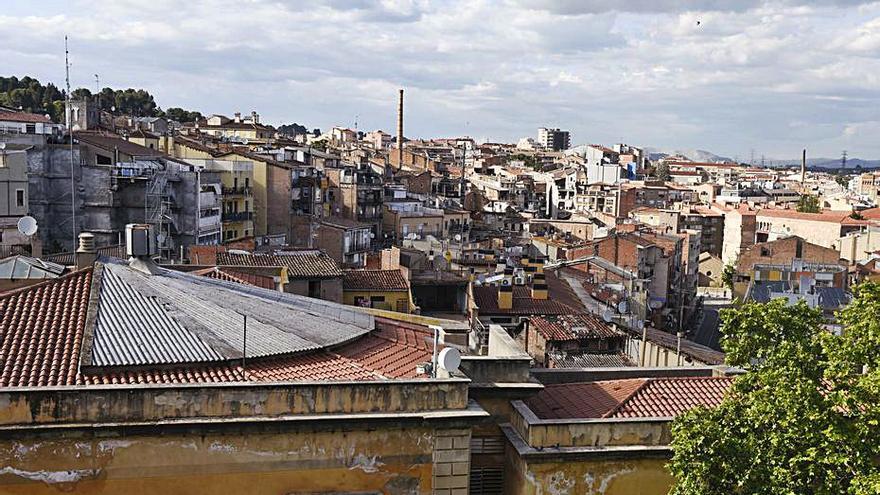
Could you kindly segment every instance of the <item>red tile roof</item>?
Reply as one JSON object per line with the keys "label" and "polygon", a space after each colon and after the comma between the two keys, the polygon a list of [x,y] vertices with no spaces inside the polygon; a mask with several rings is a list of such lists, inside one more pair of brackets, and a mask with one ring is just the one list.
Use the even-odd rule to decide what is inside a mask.
{"label": "red tile roof", "polygon": [[541,317],[537,316],[530,319],[530,323],[546,340],[564,341],[568,340],[612,338],[622,336],[608,324],[595,315],[590,313],[548,316]]}
{"label": "red tile roof", "polygon": [[529,408],[541,419],[596,418],[600,418],[615,408],[644,384],[645,379],[630,379],[624,380],[602,381],[579,383],[546,385],[544,389],[535,396],[525,401]]}
{"label": "red tile roof", "polygon": [[674,417],[698,406],[714,407],[720,404],[725,394],[733,382],[733,378],[719,377],[687,377],[685,378],[673,378],[651,379],[619,405],[608,417],[624,418],[645,417]]}
{"label": "red tile roof", "polygon": [[825,211],[818,213],[804,213],[788,209],[778,209],[766,208],[758,210],[757,216],[792,219],[834,223],[865,224],[867,222],[855,220],[849,217],[852,212],[829,211]]}
{"label": "red tile roof", "polygon": [[0,295],[0,379],[0,387],[72,385],[76,383],[77,372],[90,291],[92,269],[78,271],[40,284]]}
{"label": "red tile roof", "polygon": [[393,269],[391,270],[349,270],[344,272],[343,277],[343,289],[349,291],[406,291],[409,289],[407,280],[403,275],[400,270]]}
{"label": "red tile roof", "polygon": [[580,313],[584,309],[578,309],[555,300],[551,297],[543,300],[531,298],[531,289],[526,286],[513,286],[513,303],[511,309],[498,309],[498,286],[481,286],[473,288],[474,300],[479,309],[481,315],[505,314],[518,315],[552,315]]}
{"label": "red tile roof", "polygon": [[244,254],[225,252],[216,252],[217,265],[268,266],[285,266],[288,270],[289,279],[306,278],[333,278],[342,276],[342,271],[336,261],[331,258],[323,252],[318,250],[302,250],[304,251],[273,255],[265,254]]}
{"label": "red tile roof", "polygon": [[374,370],[389,378],[414,378],[416,374],[416,365],[431,361],[432,350],[429,342],[433,336],[428,332],[392,325],[380,325],[380,329],[368,337],[359,339],[335,351],[340,355],[354,361],[365,367]]}
{"label": "red tile roof", "polygon": [[719,405],[734,379],[726,377],[666,377],[662,378],[644,378],[549,385],[535,396],[525,402],[540,419],[631,418],[661,418],[674,417],[698,406],[714,407]]}
{"label": "red tile roof", "polygon": [[37,114],[25,112],[14,112],[0,111],[0,121],[22,122],[27,123],[51,123],[51,119],[42,114]]}

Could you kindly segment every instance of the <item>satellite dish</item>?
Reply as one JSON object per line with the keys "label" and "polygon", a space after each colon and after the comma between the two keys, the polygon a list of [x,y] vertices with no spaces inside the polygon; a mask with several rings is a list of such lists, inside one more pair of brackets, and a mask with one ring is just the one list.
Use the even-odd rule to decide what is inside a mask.
{"label": "satellite dish", "polygon": [[624,313],[628,310],[628,306],[626,301],[620,301],[617,306],[617,309],[619,313]]}
{"label": "satellite dish", "polygon": [[643,329],[645,326],[645,322],[642,320],[637,320],[635,323],[636,328],[639,329]]}
{"label": "satellite dish", "polygon": [[450,347],[447,347],[440,351],[437,362],[439,367],[448,371],[449,372],[454,372],[459,368],[461,361],[461,355],[458,350]]}
{"label": "satellite dish", "polygon": [[6,143],[4,142],[0,142],[0,150],[5,150],[6,146]]}
{"label": "satellite dish", "polygon": [[454,237],[457,242],[461,240],[461,238],[462,238],[460,234],[456,234]]}
{"label": "satellite dish", "polygon": [[18,230],[22,234],[28,236],[34,235],[37,231],[38,227],[37,222],[33,217],[29,216],[24,216],[19,219],[17,224]]}
{"label": "satellite dish", "polygon": [[160,245],[164,244],[164,242],[166,238],[165,234],[161,233],[160,233],[155,237],[157,237],[157,241]]}
{"label": "satellite dish", "polygon": [[611,322],[613,318],[613,313],[609,310],[605,310],[602,315],[603,320],[607,323]]}

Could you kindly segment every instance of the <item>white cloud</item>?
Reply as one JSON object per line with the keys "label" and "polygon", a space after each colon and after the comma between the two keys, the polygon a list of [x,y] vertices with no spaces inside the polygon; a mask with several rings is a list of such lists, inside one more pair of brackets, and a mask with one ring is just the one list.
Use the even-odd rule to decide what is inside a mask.
{"label": "white cloud", "polygon": [[880,4],[859,1],[751,0],[732,2],[717,0],[571,0],[567,1],[413,0],[330,0],[307,3],[275,0],[178,2],[126,0],[96,3],[80,1],[68,6],[9,1],[0,20],[0,58],[4,75],[32,75],[57,84],[63,82],[63,34],[70,34],[74,84],[93,87],[92,74],[98,73],[108,86],[148,88],[162,106],[183,106],[209,112],[259,111],[268,122],[297,122],[316,127],[352,122],[357,114],[360,128],[394,128],[397,87],[407,88],[407,129],[416,136],[476,134],[495,140],[514,140],[542,125],[569,127],[575,142],[611,142],[622,139],[641,144],[684,149],[701,148],[732,156],[754,149],[769,156],[786,156],[807,145],[833,157],[846,145],[852,156],[873,157],[880,153],[880,143],[868,132],[846,132],[850,125],[873,121],[880,90]]}

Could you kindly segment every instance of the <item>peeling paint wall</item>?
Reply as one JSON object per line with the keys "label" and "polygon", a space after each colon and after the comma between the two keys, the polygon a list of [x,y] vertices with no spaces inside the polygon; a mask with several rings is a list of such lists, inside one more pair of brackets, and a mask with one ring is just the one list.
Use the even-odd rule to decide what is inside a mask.
{"label": "peeling paint wall", "polygon": [[[293,430],[277,425],[239,427],[226,424],[200,429],[165,429],[134,435],[108,429],[96,430],[81,429],[40,433],[17,433],[14,438],[0,439],[0,494],[108,493],[187,494],[198,493],[287,494],[333,492],[380,493],[394,495],[453,493],[435,486],[442,475],[446,486],[460,486],[452,482],[463,478],[466,491],[467,476],[454,462],[467,462],[470,430],[438,430],[428,427],[394,427],[355,431],[335,430],[331,431]],[[450,472],[436,470],[437,461],[445,462]]]}
{"label": "peeling paint wall", "polygon": [[510,459],[505,475],[505,493],[519,495],[666,495],[671,488],[673,479],[665,467],[667,461],[663,459],[604,460],[585,460],[562,462],[539,463]]}

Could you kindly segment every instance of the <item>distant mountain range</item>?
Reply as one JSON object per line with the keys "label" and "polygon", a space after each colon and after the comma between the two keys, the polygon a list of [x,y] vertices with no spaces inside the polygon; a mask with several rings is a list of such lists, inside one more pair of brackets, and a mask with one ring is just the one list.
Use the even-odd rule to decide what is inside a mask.
{"label": "distant mountain range", "polygon": [[[685,156],[694,161],[701,162],[733,162],[733,158],[717,155],[709,151],[696,149],[690,150],[663,151],[656,149],[646,148],[650,160],[655,160],[669,156],[680,155]],[[841,169],[841,160],[837,158],[829,158],[819,157],[807,159],[807,167],[811,169]],[[846,164],[846,170],[865,169],[875,169],[880,168],[880,160],[866,160],[858,158],[848,158]],[[773,168],[799,166],[801,162],[800,158],[781,160],[764,158],[765,166]],[[760,165],[760,161],[756,158],[755,165]],[[747,164],[748,160],[740,160],[739,161]]]}

